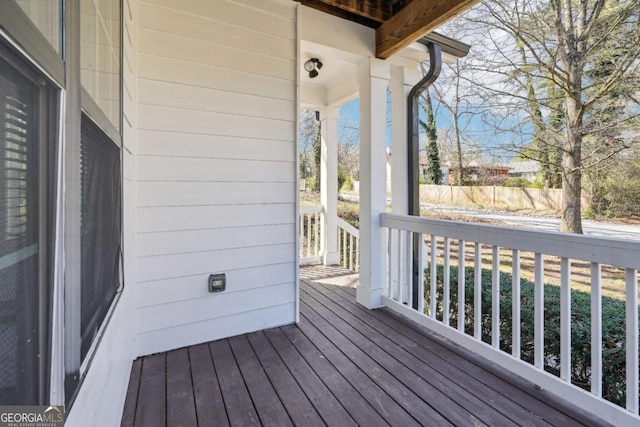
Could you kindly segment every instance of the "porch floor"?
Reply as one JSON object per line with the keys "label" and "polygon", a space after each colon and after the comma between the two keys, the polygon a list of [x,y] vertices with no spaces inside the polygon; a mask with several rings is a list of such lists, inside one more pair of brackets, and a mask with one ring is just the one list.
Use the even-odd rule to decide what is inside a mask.
{"label": "porch floor", "polygon": [[578,409],[523,380],[512,376],[499,367],[384,309],[369,311],[356,304],[354,285],[358,277],[340,268],[306,267],[301,269],[301,316],[299,325],[290,325],[140,358],[134,362],[121,426],[163,426],[330,425],[339,426],[358,425],[505,426],[510,425],[534,426],[606,425],[602,421],[588,417]]}

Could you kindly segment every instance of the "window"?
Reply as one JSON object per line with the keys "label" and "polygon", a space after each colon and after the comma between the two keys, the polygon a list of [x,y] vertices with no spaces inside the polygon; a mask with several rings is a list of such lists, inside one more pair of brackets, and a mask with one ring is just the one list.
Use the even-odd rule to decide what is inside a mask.
{"label": "window", "polygon": [[55,117],[53,103],[54,94],[48,84],[0,43],[0,404],[37,404],[47,402],[46,387],[48,381],[49,297],[51,276],[50,271],[50,220],[51,206],[48,182],[50,166],[49,153],[53,151],[50,136],[56,134],[51,116]]}
{"label": "window", "polygon": [[81,0],[81,84],[116,129],[120,128],[121,99],[120,92],[120,62],[121,44],[120,35],[121,31],[120,0]]}
{"label": "window", "polygon": [[83,115],[81,135],[81,260],[81,355],[84,359],[108,311],[120,284],[121,222],[121,179],[120,148],[111,141],[87,116]]}
{"label": "window", "polygon": [[62,9],[61,0],[16,0],[16,2],[40,31],[55,50],[56,52],[61,53],[61,48],[62,33],[61,28],[61,13]]}
{"label": "window", "polygon": [[101,333],[107,327],[109,314],[116,304],[122,283],[121,210],[122,177],[121,158],[121,0],[82,0],[66,2],[63,9],[61,0],[0,0],[0,404],[72,404],[84,375],[88,370]]}

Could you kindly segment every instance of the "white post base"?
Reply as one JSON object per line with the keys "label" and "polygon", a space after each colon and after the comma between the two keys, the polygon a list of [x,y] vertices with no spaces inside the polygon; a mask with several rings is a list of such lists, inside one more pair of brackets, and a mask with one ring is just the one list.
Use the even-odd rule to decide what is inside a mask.
{"label": "white post base", "polygon": [[323,260],[323,264],[327,266],[332,265],[338,265],[340,262],[340,256],[339,252],[330,252],[322,255]]}

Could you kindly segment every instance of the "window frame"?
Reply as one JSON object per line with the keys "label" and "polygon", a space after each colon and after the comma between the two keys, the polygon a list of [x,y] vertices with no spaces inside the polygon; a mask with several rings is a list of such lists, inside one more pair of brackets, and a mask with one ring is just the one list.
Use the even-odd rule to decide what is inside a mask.
{"label": "window frame", "polygon": [[54,234],[55,224],[55,177],[57,173],[58,132],[59,102],[60,88],[48,79],[32,64],[11,46],[7,40],[0,38],[0,57],[20,75],[37,86],[37,104],[34,108],[38,111],[36,129],[38,133],[37,152],[37,163],[38,175],[37,179],[38,207],[37,219],[38,227],[38,277],[37,282],[38,318],[39,352],[41,356],[38,365],[38,400],[41,405],[49,401],[52,365],[52,335],[51,322],[54,269],[53,256],[55,244]]}
{"label": "window frame", "polygon": [[[67,122],[65,170],[65,187],[67,195],[65,206],[65,246],[77,249],[72,253],[65,252],[65,264],[68,271],[71,264],[73,268],[65,279],[65,298],[64,303],[65,333],[64,348],[65,346],[64,403],[69,409],[73,404],[84,380],[121,298],[124,287],[124,249],[123,224],[124,212],[123,187],[124,183],[122,131],[116,128],[82,85],[81,72],[81,0],[65,0],[65,25],[63,29],[64,47],[67,65]],[[85,357],[81,357],[81,299],[82,285],[80,281],[80,213],[79,209],[81,197],[80,174],[80,152],[82,120],[84,114],[120,149],[121,209],[121,225],[120,229],[121,253],[120,265],[121,278],[119,287]],[[120,113],[120,129],[122,129],[123,99],[123,0],[111,0],[119,3],[120,37],[119,54],[120,58],[119,77]],[[69,292],[73,293],[67,298]]]}
{"label": "window frame", "polygon": [[21,52],[27,61],[31,60],[42,71],[61,88],[64,88],[65,82],[65,64],[62,57],[53,47],[27,15],[21,7],[12,0],[3,0],[0,4],[0,34],[4,35],[4,38],[13,41],[14,46],[19,47]]}
{"label": "window frame", "polygon": [[[111,0],[119,5],[119,128],[112,124],[105,114],[81,85],[81,0],[61,0],[60,32],[62,39],[61,53],[58,53],[15,0],[0,0],[0,44],[5,44],[20,60],[39,71],[50,84],[55,95],[49,106],[55,114],[49,134],[56,144],[48,147],[49,153],[48,194],[50,207],[46,216],[49,220],[48,232],[51,236],[49,254],[50,289],[46,292],[48,313],[46,328],[48,339],[46,364],[50,375],[41,380],[41,392],[47,404],[71,406],[91,365],[103,336],[120,301],[124,284],[124,158],[123,135],[124,0]],[[81,293],[80,272],[80,214],[79,210],[81,193],[79,182],[80,172],[79,156],[81,123],[83,113],[90,118],[120,150],[120,284],[86,356],[82,359],[80,353],[81,322],[80,309]]]}

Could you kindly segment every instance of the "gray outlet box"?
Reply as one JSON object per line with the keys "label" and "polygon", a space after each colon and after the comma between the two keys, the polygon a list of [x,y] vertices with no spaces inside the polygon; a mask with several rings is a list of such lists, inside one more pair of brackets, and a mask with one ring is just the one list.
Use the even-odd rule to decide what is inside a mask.
{"label": "gray outlet box", "polygon": [[222,274],[213,274],[209,276],[208,285],[208,289],[210,293],[216,293],[224,291],[226,288],[226,276],[223,272]]}

